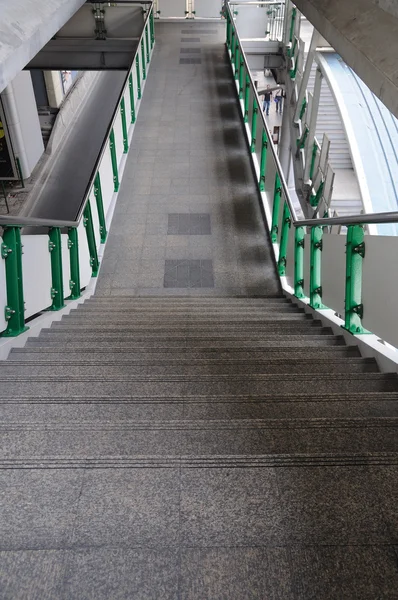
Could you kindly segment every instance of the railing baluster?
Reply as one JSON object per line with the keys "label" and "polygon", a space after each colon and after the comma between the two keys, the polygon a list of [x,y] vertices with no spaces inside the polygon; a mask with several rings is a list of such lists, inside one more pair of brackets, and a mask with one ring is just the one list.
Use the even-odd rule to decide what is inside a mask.
{"label": "railing baluster", "polygon": [[345,329],[354,334],[368,333],[362,326],[363,311],[362,296],[362,264],[365,256],[364,227],[361,225],[353,225],[348,227],[346,249],[346,280],[345,303]]}
{"label": "railing baluster", "polygon": [[135,123],[136,118],[135,113],[135,99],[134,94],[133,77],[132,73],[130,73],[129,80],[130,99],[131,109],[131,123]]}
{"label": "railing baluster", "polygon": [[120,104],[121,118],[122,124],[123,138],[124,154],[128,153],[129,146],[128,145],[128,136],[126,119],[125,108],[125,102],[124,97],[123,97]]}
{"label": "railing baluster", "polygon": [[304,257],[305,235],[305,227],[297,227],[295,230],[295,259],[294,282],[294,293],[297,298],[305,298],[304,289]]}
{"label": "railing baluster", "polygon": [[97,208],[99,220],[99,229],[100,231],[101,243],[105,243],[107,236],[106,222],[104,212],[102,192],[100,174],[98,170],[94,182],[94,195],[96,199]]}
{"label": "railing baluster", "polygon": [[242,54],[240,56],[239,81],[239,99],[243,99],[244,85],[244,74],[245,76],[244,67],[244,62]]}
{"label": "railing baluster", "polygon": [[92,277],[96,277],[98,275],[99,263],[96,244],[90,201],[88,201],[84,210],[83,222],[86,229],[87,238],[90,257],[90,264],[92,268]]}
{"label": "railing baluster", "polygon": [[289,209],[287,204],[285,201],[284,208],[282,217],[281,230],[281,235],[279,252],[278,265],[278,272],[280,276],[285,276],[286,272],[287,258],[288,243],[289,233],[291,226],[291,218]]}
{"label": "railing baluster", "polygon": [[59,310],[65,306],[64,301],[63,279],[62,258],[61,235],[61,231],[59,227],[49,228],[49,248],[51,255],[51,262],[52,284],[51,295],[53,299],[51,310]]}
{"label": "railing baluster", "polygon": [[245,99],[244,103],[245,105],[245,109],[244,122],[248,124],[249,118],[249,113],[250,93],[250,79],[248,74],[246,74]]}
{"label": "railing baluster", "polygon": [[239,74],[240,54],[240,48],[239,44],[236,44],[235,54],[234,57],[235,75],[235,80],[238,80],[239,78]]}
{"label": "railing baluster", "polygon": [[111,156],[113,173],[114,186],[114,190],[116,193],[119,189],[119,186],[118,169],[116,152],[115,139],[114,130],[112,129],[110,133],[110,135],[109,139]]}
{"label": "railing baluster", "polygon": [[257,121],[258,111],[258,105],[255,97],[253,100],[253,111],[252,120],[251,139],[252,137],[251,144],[251,152],[253,153],[255,152],[256,140]]}
{"label": "railing baluster", "polygon": [[142,67],[142,79],[145,80],[146,78],[146,68],[145,55],[144,38],[142,38],[141,41],[141,55],[142,61],[141,59]]}
{"label": "railing baluster", "polygon": [[272,218],[271,235],[271,239],[272,243],[278,243],[278,235],[279,227],[278,223],[280,207],[280,203],[282,190],[281,181],[278,173],[276,173],[275,180],[274,192],[273,203]]}
{"label": "railing baluster", "polygon": [[140,52],[137,52],[136,59],[136,67],[137,85],[137,89],[138,99],[141,99],[142,94],[141,89],[140,67],[139,53]]}
{"label": "railing baluster", "polygon": [[81,296],[80,285],[80,272],[79,253],[78,236],[78,232],[76,227],[72,227],[68,229],[68,244],[70,260],[70,287],[71,293],[68,299],[77,299]]}
{"label": "railing baluster", "polygon": [[310,269],[310,306],[315,309],[320,309],[325,308],[322,302],[322,283],[321,270],[322,248],[322,244],[323,228],[319,226],[315,226],[311,228]]}
{"label": "railing baluster", "polygon": [[2,258],[6,261],[5,265],[7,298],[7,305],[5,308],[5,318],[7,322],[7,328],[1,335],[4,337],[14,337],[19,335],[29,328],[25,326],[24,311],[24,294],[23,287],[22,254],[21,228],[18,226],[5,227],[3,235],[3,243],[1,249]]}
{"label": "railing baluster", "polygon": [[265,130],[263,130],[262,137],[261,159],[260,160],[260,170],[259,185],[260,191],[265,191],[265,183],[266,163],[267,159],[268,139],[267,134]]}

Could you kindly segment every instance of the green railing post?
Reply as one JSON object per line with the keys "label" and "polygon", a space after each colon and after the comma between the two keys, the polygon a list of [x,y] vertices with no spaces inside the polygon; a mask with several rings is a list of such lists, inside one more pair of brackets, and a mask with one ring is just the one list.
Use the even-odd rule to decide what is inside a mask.
{"label": "green railing post", "polygon": [[313,177],[314,169],[315,165],[315,161],[317,153],[317,143],[314,141],[312,153],[310,169],[309,173],[309,177],[312,181]]}
{"label": "green railing post", "polygon": [[123,137],[124,153],[128,153],[128,135],[126,119],[125,103],[124,96],[121,100],[120,108],[121,114],[122,125]]}
{"label": "green railing post", "polygon": [[254,153],[255,151],[256,141],[257,119],[258,111],[258,107],[256,99],[254,97],[253,102],[253,111],[252,120],[251,139],[252,137],[251,146],[251,152]]}
{"label": "green railing post", "polygon": [[348,227],[346,249],[346,281],[345,304],[345,324],[344,328],[352,334],[369,333],[362,326],[363,311],[362,296],[362,265],[365,254],[364,229],[362,225],[352,225]]}
{"label": "green railing post", "polygon": [[239,76],[239,72],[240,54],[240,49],[239,44],[236,44],[236,46],[234,58],[235,73],[234,75],[236,80],[238,80]]}
{"label": "green railing post", "polygon": [[239,99],[243,99],[244,85],[244,62],[242,54],[240,57],[239,80]]}
{"label": "green railing post", "polygon": [[4,337],[15,337],[22,333],[29,328],[25,326],[24,311],[23,280],[22,265],[22,251],[21,232],[20,227],[16,226],[4,227],[3,239],[3,243],[1,247],[1,253],[2,257],[5,261],[7,304],[5,308],[5,318],[7,322],[7,328],[1,335]]}
{"label": "green railing post", "polygon": [[144,38],[142,38],[141,41],[141,45],[142,71],[142,79],[145,80],[146,78],[146,72],[145,53],[144,42]]}
{"label": "green railing post", "polygon": [[149,63],[150,57],[149,39],[148,28],[148,22],[145,28],[145,32],[146,48],[146,52],[147,64]]}
{"label": "green railing post", "polygon": [[49,310],[59,310],[65,306],[64,301],[63,276],[62,261],[61,230],[57,226],[49,229],[49,248],[51,255],[51,264],[52,282],[51,295],[53,302]]}
{"label": "green railing post", "polygon": [[266,167],[267,155],[268,141],[267,134],[265,130],[263,130],[262,137],[261,159],[260,162],[260,170],[259,185],[260,191],[265,191],[265,179]]}
{"label": "green railing post", "polygon": [[296,17],[297,9],[294,7],[292,11],[291,25],[290,28],[289,38],[289,42],[292,43],[293,39],[293,35],[294,31],[295,21]]}
{"label": "green railing post", "polygon": [[274,192],[273,203],[272,218],[271,235],[271,239],[272,243],[278,243],[278,235],[279,227],[278,223],[280,207],[281,194],[282,190],[280,178],[278,173],[276,173],[275,180]]}
{"label": "green railing post", "polygon": [[83,217],[83,223],[86,230],[88,245],[90,256],[90,264],[92,268],[92,276],[96,277],[98,273],[99,265],[94,229],[90,201],[88,201],[84,210]]}
{"label": "green railing post", "polygon": [[250,92],[250,79],[248,74],[246,74],[245,98],[244,105],[245,103],[245,109],[244,122],[248,124],[249,116],[249,112]]}
{"label": "green railing post", "polygon": [[102,192],[100,176],[100,172],[97,172],[94,182],[94,195],[96,199],[97,208],[99,219],[99,227],[100,233],[101,243],[105,243],[107,237],[106,222],[104,212]]}
{"label": "green railing post", "polygon": [[228,49],[230,49],[230,35],[231,23],[229,15],[227,17],[226,40],[226,44]]}
{"label": "green railing post", "polygon": [[294,282],[294,293],[297,298],[305,298],[304,289],[304,257],[305,235],[305,227],[297,227],[295,231],[295,259]]}
{"label": "green railing post", "polygon": [[117,192],[119,188],[118,168],[117,161],[115,141],[114,131],[112,127],[109,139],[111,156],[113,172],[114,187],[114,191]]}
{"label": "green railing post", "polygon": [[80,269],[79,258],[78,235],[77,228],[73,227],[68,228],[68,244],[70,260],[70,274],[71,278],[69,284],[71,293],[68,299],[77,299],[81,296],[80,287]]}
{"label": "green railing post", "polygon": [[291,226],[291,218],[289,209],[287,204],[285,201],[284,208],[282,217],[281,228],[281,236],[279,253],[278,264],[278,272],[280,276],[285,276],[286,272],[287,258],[288,243],[289,233]]}
{"label": "green railing post", "polygon": [[231,52],[231,62],[234,64],[235,53],[237,40],[234,28],[232,28],[232,33]]}
{"label": "green railing post", "polygon": [[140,70],[139,53],[137,53],[136,60],[136,67],[137,85],[137,89],[138,99],[141,99],[142,94],[141,89],[141,83]]}
{"label": "green railing post", "polygon": [[315,226],[311,228],[310,269],[310,306],[315,309],[320,309],[325,308],[322,302],[322,289],[321,268],[322,244],[323,228],[320,226]]}
{"label": "green railing post", "polygon": [[150,16],[150,32],[151,44],[151,48],[152,50],[155,40],[154,21],[154,14],[152,9]]}
{"label": "green railing post", "polygon": [[131,109],[131,123],[135,123],[136,118],[135,113],[135,99],[134,94],[133,77],[132,73],[130,73],[129,80],[130,99]]}

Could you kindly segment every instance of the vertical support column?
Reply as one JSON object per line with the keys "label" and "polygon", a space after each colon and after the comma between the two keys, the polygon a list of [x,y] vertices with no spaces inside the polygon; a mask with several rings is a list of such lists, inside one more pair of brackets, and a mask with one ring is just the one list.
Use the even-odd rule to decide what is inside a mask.
{"label": "vertical support column", "polygon": [[132,73],[130,73],[129,80],[130,99],[131,111],[131,123],[135,123],[136,118],[135,113],[135,101],[134,92],[133,77]]}
{"label": "vertical support column", "polygon": [[78,232],[76,227],[72,227],[68,229],[68,244],[70,260],[70,272],[71,276],[70,285],[71,295],[70,293],[69,299],[77,299],[81,296],[80,287],[80,272],[79,257],[78,236]]}
{"label": "vertical support column", "polygon": [[23,279],[22,268],[22,252],[21,231],[19,226],[12,226],[4,229],[1,251],[2,258],[6,261],[5,265],[6,277],[7,303],[5,310],[5,318],[7,321],[7,328],[1,335],[4,337],[15,337],[29,329],[25,326],[24,313]]}
{"label": "vertical support column", "polygon": [[139,56],[139,52],[137,52],[136,59],[136,66],[137,86],[137,91],[138,99],[141,99],[142,94],[141,89],[141,82],[140,67]]}
{"label": "vertical support column", "polygon": [[86,232],[90,257],[90,264],[92,268],[92,276],[96,277],[98,273],[99,263],[94,232],[92,214],[91,208],[90,201],[88,201],[84,210],[83,217],[83,221]]}
{"label": "vertical support column", "polygon": [[128,153],[128,136],[126,119],[125,108],[125,104],[124,97],[123,97],[120,104],[121,116],[122,126],[123,136],[124,154]]}
{"label": "vertical support column", "polygon": [[368,333],[362,326],[363,311],[362,296],[362,264],[365,256],[364,229],[363,225],[353,225],[348,227],[346,249],[346,281],[345,304],[345,329],[353,334]]}
{"label": "vertical support column", "polygon": [[245,73],[244,62],[242,54],[241,54],[240,58],[239,77],[239,99],[243,99],[244,85],[244,77]]}
{"label": "vertical support column", "polygon": [[112,128],[109,139],[111,156],[113,172],[114,187],[114,191],[117,192],[119,188],[118,168],[117,161],[115,142],[114,130]]}
{"label": "vertical support column", "polygon": [[267,156],[268,140],[266,132],[264,128],[262,135],[262,146],[261,151],[260,170],[259,185],[260,191],[265,191],[265,180],[266,166]]}
{"label": "vertical support column", "polygon": [[106,222],[104,212],[102,192],[100,176],[100,172],[97,172],[94,182],[94,195],[96,199],[97,208],[99,219],[99,227],[100,233],[101,243],[105,243],[107,237]]}
{"label": "vertical support column", "polygon": [[253,153],[255,152],[256,140],[257,121],[258,111],[258,107],[257,102],[255,97],[253,100],[253,113],[252,120],[251,139],[252,137],[251,144],[251,152]]}
{"label": "vertical support column", "polygon": [[291,218],[289,209],[287,204],[285,201],[284,208],[282,217],[281,230],[281,235],[279,255],[278,262],[278,272],[280,276],[285,276],[286,272],[287,257],[288,243],[289,233],[291,226]]}
{"label": "vertical support column", "polygon": [[141,41],[141,49],[142,75],[142,79],[145,80],[146,78],[146,68],[145,55],[144,38],[142,38]]}
{"label": "vertical support column", "polygon": [[51,261],[52,283],[51,295],[53,302],[50,310],[59,310],[65,306],[64,301],[63,279],[62,260],[61,233],[60,228],[54,227],[49,229],[49,248],[51,255]]}
{"label": "vertical support column", "polygon": [[235,80],[238,80],[239,78],[239,72],[240,54],[240,50],[239,43],[237,43],[236,46],[234,59],[235,73]]}
{"label": "vertical support column", "polygon": [[273,207],[272,215],[271,238],[272,243],[278,243],[278,233],[279,229],[278,222],[280,207],[281,194],[282,190],[280,178],[278,173],[276,173],[274,190]]}
{"label": "vertical support column", "polygon": [[320,309],[324,308],[322,301],[321,270],[322,244],[322,240],[323,230],[321,226],[315,226],[311,228],[311,238],[310,261],[310,306],[315,309]]}
{"label": "vertical support column", "polygon": [[246,74],[245,98],[244,105],[245,103],[245,108],[244,123],[248,123],[249,108],[250,96],[250,78],[248,74]]}
{"label": "vertical support column", "polygon": [[146,49],[146,54],[147,64],[149,63],[150,57],[149,37],[148,30],[148,22],[147,25],[145,27],[145,31]]}
{"label": "vertical support column", "polygon": [[297,298],[305,298],[304,289],[304,257],[305,235],[305,227],[297,227],[295,231],[295,259],[294,282],[294,293]]}

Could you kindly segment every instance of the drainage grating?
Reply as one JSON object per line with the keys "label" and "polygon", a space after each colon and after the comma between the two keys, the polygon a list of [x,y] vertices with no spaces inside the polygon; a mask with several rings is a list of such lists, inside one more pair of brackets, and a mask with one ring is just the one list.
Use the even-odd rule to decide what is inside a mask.
{"label": "drainage grating", "polygon": [[199,48],[192,48],[189,47],[185,48],[181,48],[180,51],[182,53],[201,53],[201,49]]}
{"label": "drainage grating", "polygon": [[197,37],[193,37],[189,38],[181,38],[181,42],[183,43],[190,42],[190,43],[199,42],[201,41],[201,38]]}
{"label": "drainage grating", "polygon": [[179,64],[202,64],[202,59],[198,58],[180,58]]}

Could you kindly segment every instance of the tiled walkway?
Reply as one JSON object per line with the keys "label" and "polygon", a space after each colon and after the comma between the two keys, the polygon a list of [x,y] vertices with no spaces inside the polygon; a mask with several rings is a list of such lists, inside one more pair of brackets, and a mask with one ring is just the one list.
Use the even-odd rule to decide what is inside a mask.
{"label": "tiled walkway", "polygon": [[97,289],[101,295],[130,295],[145,296],[180,295],[233,296],[278,295],[279,289],[271,255],[270,242],[263,223],[256,184],[254,180],[225,49],[225,26],[221,24],[204,24],[169,23],[156,26],[156,45],[126,167]]}

